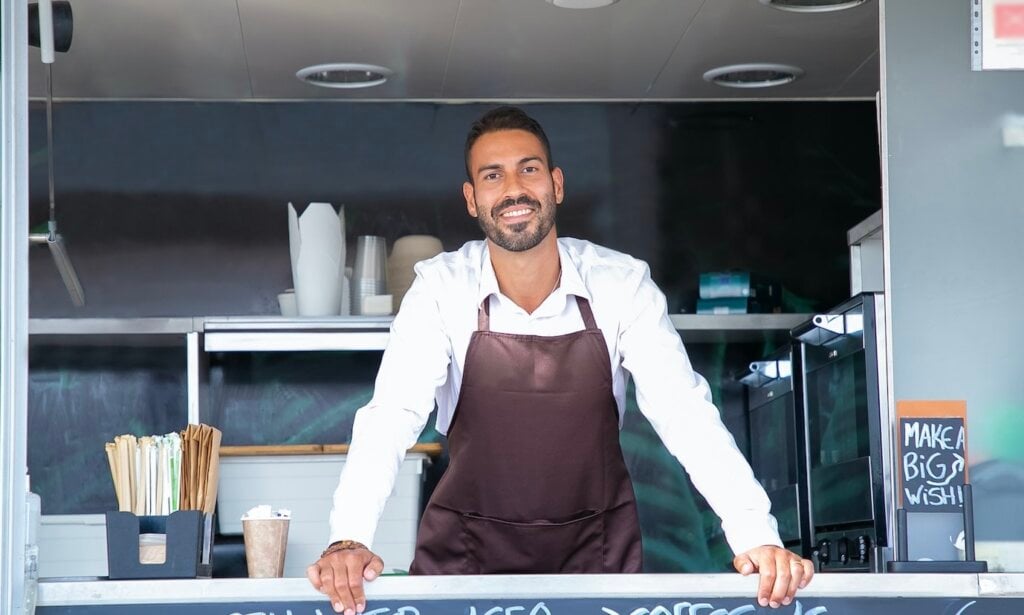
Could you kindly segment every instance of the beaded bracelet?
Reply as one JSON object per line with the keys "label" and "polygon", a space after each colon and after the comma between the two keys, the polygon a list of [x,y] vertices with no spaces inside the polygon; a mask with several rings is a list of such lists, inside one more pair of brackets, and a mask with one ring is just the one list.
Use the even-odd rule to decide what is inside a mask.
{"label": "beaded bracelet", "polygon": [[351,540],[342,540],[330,544],[322,553],[320,557],[322,558],[336,552],[348,550],[368,549],[365,545],[359,542]]}

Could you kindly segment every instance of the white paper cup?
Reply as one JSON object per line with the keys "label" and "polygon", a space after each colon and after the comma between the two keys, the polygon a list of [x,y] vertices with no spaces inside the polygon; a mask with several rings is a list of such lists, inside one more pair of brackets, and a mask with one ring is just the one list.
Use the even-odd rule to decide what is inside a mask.
{"label": "white paper cup", "polygon": [[289,518],[269,518],[265,519],[243,519],[242,523],[248,574],[249,578],[278,578],[283,576],[284,567],[288,538]]}
{"label": "white paper cup", "polygon": [[285,317],[297,317],[298,315],[297,301],[295,291],[291,289],[289,289],[277,295],[281,315]]}

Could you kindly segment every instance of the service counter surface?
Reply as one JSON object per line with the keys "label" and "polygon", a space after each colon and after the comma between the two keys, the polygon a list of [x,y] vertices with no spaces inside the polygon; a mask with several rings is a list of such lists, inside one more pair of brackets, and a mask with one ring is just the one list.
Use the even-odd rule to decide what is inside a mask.
{"label": "service counter surface", "polygon": [[[775,609],[756,606],[757,579],[733,574],[660,574],[656,575],[554,575],[418,577],[383,577],[367,586],[367,615],[742,615],[752,613],[787,615],[983,615],[1020,615],[1024,610],[1024,574],[819,574],[791,605]],[[123,581],[52,579],[40,581],[38,615],[124,615],[137,613],[151,615],[327,615],[333,612],[325,597],[313,590],[305,578],[245,579]]]}

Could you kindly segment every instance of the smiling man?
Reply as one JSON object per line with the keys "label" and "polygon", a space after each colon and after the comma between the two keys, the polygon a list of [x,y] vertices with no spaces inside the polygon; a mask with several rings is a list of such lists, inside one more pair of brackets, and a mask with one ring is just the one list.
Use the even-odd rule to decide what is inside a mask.
{"label": "smiling man", "polygon": [[364,580],[374,580],[384,564],[370,549],[377,523],[406,450],[415,443],[437,401],[437,431],[447,435],[451,463],[424,510],[411,574],[617,573],[642,571],[642,548],[634,494],[618,441],[628,376],[634,378],[638,406],[721,519],[739,573],[760,573],[759,602],[773,607],[788,604],[813,575],[813,564],[782,548],[766,496],[718,415],[705,380],[693,371],[679,337],[668,318],[665,299],[642,261],[585,241],[557,237],[556,214],[564,199],[564,174],[553,163],[548,140],[541,126],[518,108],[502,107],[486,114],[471,126],[465,150],[467,176],[463,189],[468,213],[476,218],[486,238],[416,265],[417,277],[396,315],[371,402],[357,413],[350,452],[336,492],[331,517],[331,544],[307,571],[311,584],[328,595],[335,609],[352,615],[365,609]]}

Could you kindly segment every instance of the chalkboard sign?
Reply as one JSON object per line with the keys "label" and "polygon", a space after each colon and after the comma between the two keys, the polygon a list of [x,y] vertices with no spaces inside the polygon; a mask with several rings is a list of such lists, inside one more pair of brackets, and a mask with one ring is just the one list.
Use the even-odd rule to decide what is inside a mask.
{"label": "chalkboard sign", "polygon": [[950,512],[959,511],[963,503],[963,486],[966,480],[965,447],[965,420],[959,417],[901,417],[899,424],[900,449],[901,497],[903,507],[909,512]]}
{"label": "chalkboard sign", "polygon": [[[370,600],[365,615],[755,615],[761,613],[777,615],[1016,615],[1020,612],[1020,599],[1011,597],[970,599],[951,597],[906,597],[872,598],[862,597],[798,598],[791,605],[774,609],[758,607],[755,601],[735,598],[666,597],[659,598],[611,599],[539,599],[502,602],[491,600],[419,600],[414,603]],[[133,615],[139,613],[150,615],[330,615],[334,613],[326,600],[314,602],[282,600],[278,602],[224,603],[176,603],[80,605],[44,606],[37,609],[38,615]]]}

